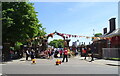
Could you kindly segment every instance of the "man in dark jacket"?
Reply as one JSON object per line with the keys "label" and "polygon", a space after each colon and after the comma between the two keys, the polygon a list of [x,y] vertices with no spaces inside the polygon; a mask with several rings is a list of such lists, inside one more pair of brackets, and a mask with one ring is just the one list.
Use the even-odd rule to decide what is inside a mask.
{"label": "man in dark jacket", "polygon": [[54,57],[57,58],[59,57],[57,56],[59,53],[59,52],[57,49],[54,54]]}
{"label": "man in dark jacket", "polygon": [[35,58],[35,52],[32,48],[31,53],[31,60]]}
{"label": "man in dark jacket", "polygon": [[91,61],[90,62],[94,61],[94,49],[95,51],[94,46],[92,42],[91,47],[91,51],[90,49],[91,55]]}

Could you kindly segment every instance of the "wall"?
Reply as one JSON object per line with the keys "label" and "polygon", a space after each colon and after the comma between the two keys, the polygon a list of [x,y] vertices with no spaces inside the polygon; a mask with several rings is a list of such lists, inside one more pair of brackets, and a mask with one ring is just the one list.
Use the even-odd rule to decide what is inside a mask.
{"label": "wall", "polygon": [[104,48],[102,49],[103,53],[103,58],[120,58],[120,48]]}

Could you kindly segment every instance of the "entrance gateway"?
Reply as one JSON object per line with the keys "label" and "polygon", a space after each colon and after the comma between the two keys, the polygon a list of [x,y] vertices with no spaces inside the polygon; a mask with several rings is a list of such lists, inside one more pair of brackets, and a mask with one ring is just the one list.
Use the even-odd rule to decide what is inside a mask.
{"label": "entrance gateway", "polygon": [[55,31],[54,33],[51,33],[47,35],[47,40],[50,36],[51,37],[53,38],[53,34],[54,36],[55,34],[61,36],[63,38],[64,42],[64,47],[69,48],[69,45],[70,39],[67,39],[69,38],[64,36],[64,34],[60,33],[59,33]]}

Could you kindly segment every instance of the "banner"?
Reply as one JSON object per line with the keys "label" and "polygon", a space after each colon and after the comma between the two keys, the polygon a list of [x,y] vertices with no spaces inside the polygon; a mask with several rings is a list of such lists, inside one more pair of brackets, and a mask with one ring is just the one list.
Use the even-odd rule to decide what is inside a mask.
{"label": "banner", "polygon": [[99,40],[103,39],[106,40],[110,40],[112,38],[108,37],[93,37],[87,36],[75,35],[68,34],[55,32],[53,33],[51,33],[46,36],[35,37],[35,38],[30,39],[26,40],[29,42],[36,39],[42,38],[46,38],[49,39],[47,38],[52,37],[53,39],[53,35],[56,34],[64,38],[64,39],[67,38],[72,38],[70,37],[77,38],[83,38],[90,39],[90,38]]}

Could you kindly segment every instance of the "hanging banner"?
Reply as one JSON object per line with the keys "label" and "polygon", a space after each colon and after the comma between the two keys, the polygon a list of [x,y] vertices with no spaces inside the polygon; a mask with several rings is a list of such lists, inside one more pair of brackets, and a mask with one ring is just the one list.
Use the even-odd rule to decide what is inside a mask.
{"label": "hanging banner", "polygon": [[53,33],[51,33],[46,36],[34,37],[36,38],[29,39],[26,41],[30,41],[41,38],[46,38],[47,36],[47,40],[50,36],[51,37],[53,38],[53,35],[56,34],[64,38],[64,39],[67,38],[72,38],[70,37],[78,38],[76,37],[83,38],[83,37],[87,39],[93,38],[91,39],[98,39],[98,40],[102,39],[107,40],[111,40],[111,38],[109,37],[93,37],[87,36],[75,35],[68,34],[55,32]]}

